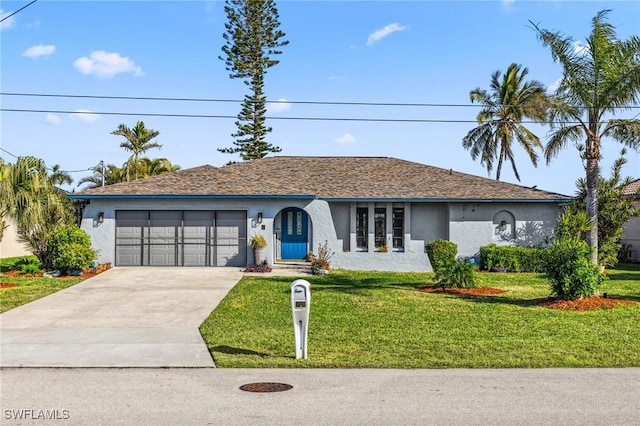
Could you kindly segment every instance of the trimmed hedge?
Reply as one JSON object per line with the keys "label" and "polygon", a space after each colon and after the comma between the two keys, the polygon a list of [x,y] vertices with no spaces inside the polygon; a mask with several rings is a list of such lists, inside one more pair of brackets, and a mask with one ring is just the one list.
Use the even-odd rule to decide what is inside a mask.
{"label": "trimmed hedge", "polygon": [[481,269],[489,270],[494,267],[507,267],[509,272],[537,272],[541,273],[545,272],[546,259],[548,251],[548,248],[530,247],[504,246],[499,246],[491,244],[480,248],[480,265]]}
{"label": "trimmed hedge", "polygon": [[425,244],[425,249],[434,272],[455,262],[457,251],[457,245],[449,240],[438,239],[429,242]]}

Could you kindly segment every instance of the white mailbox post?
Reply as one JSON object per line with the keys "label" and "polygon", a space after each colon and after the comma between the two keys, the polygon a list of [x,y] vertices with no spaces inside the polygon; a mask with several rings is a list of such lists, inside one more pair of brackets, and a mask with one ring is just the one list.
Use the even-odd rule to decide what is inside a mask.
{"label": "white mailbox post", "polygon": [[307,359],[307,340],[310,300],[310,290],[311,284],[307,281],[302,279],[298,279],[291,283],[291,301],[294,327],[294,331],[296,351],[296,359],[302,358]]}

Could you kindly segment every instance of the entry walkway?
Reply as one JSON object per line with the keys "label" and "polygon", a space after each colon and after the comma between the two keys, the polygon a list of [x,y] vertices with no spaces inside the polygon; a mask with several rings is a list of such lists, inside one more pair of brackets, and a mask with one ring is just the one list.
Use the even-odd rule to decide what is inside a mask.
{"label": "entry walkway", "polygon": [[214,363],[198,330],[199,326],[243,275],[239,268],[183,268],[116,267],[59,292],[6,312],[0,315],[0,367],[214,367]]}

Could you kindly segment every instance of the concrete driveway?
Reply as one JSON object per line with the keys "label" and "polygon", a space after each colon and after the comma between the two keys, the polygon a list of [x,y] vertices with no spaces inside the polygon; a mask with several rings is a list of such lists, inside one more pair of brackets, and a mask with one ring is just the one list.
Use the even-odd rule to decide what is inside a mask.
{"label": "concrete driveway", "polygon": [[117,267],[59,292],[6,312],[0,315],[0,367],[215,367],[198,329],[200,325],[234,285],[241,279],[243,274],[238,268],[179,268]]}

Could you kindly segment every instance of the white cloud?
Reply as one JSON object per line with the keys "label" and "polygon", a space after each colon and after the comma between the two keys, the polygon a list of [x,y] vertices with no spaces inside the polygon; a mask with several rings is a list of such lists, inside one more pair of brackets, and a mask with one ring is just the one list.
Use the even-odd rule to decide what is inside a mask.
{"label": "white cloud", "polygon": [[41,21],[38,19],[32,22],[33,23],[28,23],[26,26],[29,28],[36,28],[40,27]]}
{"label": "white cloud", "polygon": [[71,118],[75,121],[88,122],[93,122],[97,120],[100,114],[96,114],[89,110],[79,109],[74,111],[76,112],[71,114]]}
{"label": "white cloud", "polygon": [[395,32],[403,31],[408,28],[405,26],[401,26],[397,23],[393,23],[388,25],[381,29],[376,30],[371,34],[369,36],[366,45],[371,46],[389,35]]}
{"label": "white cloud", "polygon": [[45,117],[44,121],[49,124],[56,125],[60,123],[61,123],[62,120],[56,115],[51,113],[47,113]]}
{"label": "white cloud", "polygon": [[[7,19],[0,23],[0,31],[11,28],[15,26],[15,21],[14,17],[11,17]],[[11,12],[5,12],[4,10],[0,9],[0,19],[4,19],[6,16],[10,15]]]}
{"label": "white cloud", "polygon": [[77,59],[73,64],[78,71],[86,75],[93,74],[99,77],[112,77],[120,73],[133,73],[134,76],[140,76],[144,75],[141,68],[135,64],[132,60],[126,57],[122,57],[119,53],[111,53],[101,50],[90,53],[90,57],[82,57]]}
{"label": "white cloud", "polygon": [[356,143],[358,141],[357,140],[354,136],[349,133],[345,133],[344,135],[336,139],[335,142],[341,145],[352,144]]}
{"label": "white cloud", "polygon": [[36,58],[42,56],[46,56],[50,55],[54,53],[56,49],[54,45],[44,45],[40,44],[35,46],[30,47],[23,52],[22,55],[28,57],[32,58]]}
{"label": "white cloud", "polygon": [[552,93],[556,91],[559,87],[561,80],[562,82],[562,78],[563,77],[559,78],[552,84],[548,86],[547,91],[548,92]]}
{"label": "white cloud", "polygon": [[508,7],[515,3],[515,0],[502,0],[502,2],[503,6]]}
{"label": "white cloud", "polygon": [[584,55],[588,52],[589,48],[589,46],[584,44],[580,41],[576,41],[572,42],[573,52],[578,55]]}
{"label": "white cloud", "polygon": [[267,109],[270,113],[277,113],[285,111],[290,109],[292,104],[288,102],[288,100],[284,98],[281,98],[277,100],[277,101],[269,103]]}

